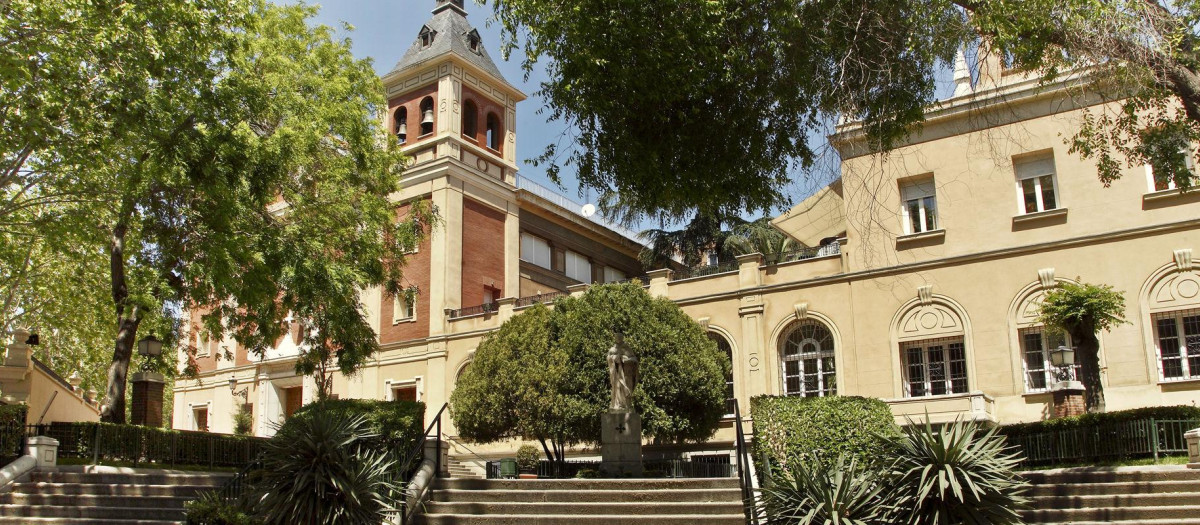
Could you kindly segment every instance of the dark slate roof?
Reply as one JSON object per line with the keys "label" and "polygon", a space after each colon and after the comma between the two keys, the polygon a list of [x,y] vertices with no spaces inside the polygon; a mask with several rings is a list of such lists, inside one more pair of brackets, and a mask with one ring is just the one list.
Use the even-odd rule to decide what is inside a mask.
{"label": "dark slate roof", "polygon": [[452,53],[457,55],[508,85],[508,83],[488,54],[484,43],[479,44],[478,51],[471,51],[468,35],[475,30],[467,20],[465,11],[454,1],[440,0],[434,11],[434,16],[424,25],[436,33],[431,45],[423,48],[419,34],[411,46],[389,74],[395,73],[411,68],[417,67],[430,60]]}

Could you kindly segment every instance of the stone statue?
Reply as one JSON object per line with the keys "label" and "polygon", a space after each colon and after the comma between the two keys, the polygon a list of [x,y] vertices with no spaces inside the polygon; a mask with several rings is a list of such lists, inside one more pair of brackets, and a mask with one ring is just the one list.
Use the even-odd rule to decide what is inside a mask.
{"label": "stone statue", "polygon": [[627,411],[632,409],[632,394],[638,379],[638,359],[634,352],[625,342],[622,333],[615,333],[615,344],[609,350],[607,356],[608,367],[612,392],[610,410],[615,411]]}

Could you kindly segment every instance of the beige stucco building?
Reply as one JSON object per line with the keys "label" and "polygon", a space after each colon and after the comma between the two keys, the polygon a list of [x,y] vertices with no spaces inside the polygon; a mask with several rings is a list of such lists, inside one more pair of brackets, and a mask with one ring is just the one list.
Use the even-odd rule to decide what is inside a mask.
{"label": "beige stucco building", "polygon": [[[1200,401],[1200,271],[1193,266],[1192,251],[1200,242],[1200,194],[1156,185],[1147,167],[1134,166],[1108,188],[1098,182],[1095,164],[1068,152],[1065,144],[1085,113],[1112,109],[1087,95],[1084,76],[1046,85],[983,59],[973,81],[962,67],[955,96],[932,108],[922,129],[885,156],[875,154],[852,123],[841,126],[831,140],[843,157],[841,178],[773,220],[775,227],[809,247],[789,254],[752,255],[694,272],[650,271],[644,278],[651,293],[671,298],[730,349],[733,399],[746,413],[750,398],[760,395],[861,395],[885,399],[898,417],[971,418],[1002,424],[1043,419],[1051,413],[1049,349],[1063,342],[1041,330],[1034,313],[1042,293],[1065,279],[1107,284],[1126,294],[1128,323],[1101,335],[1103,376],[1109,410]],[[617,281],[642,274],[629,234],[581,215],[576,204],[517,177],[515,105],[525,97],[503,79],[455,1],[442,0],[402,61],[383,78],[389,99],[388,127],[401,135],[414,162],[406,172],[398,207],[419,198],[433,201],[445,221],[412,256],[407,273],[421,291],[413,305],[368,289],[362,297],[384,350],[356,377],[335,377],[334,390],[340,397],[422,400],[434,411],[444,404],[481,338],[530,304],[585,289],[587,283]],[[298,334],[292,333],[262,360],[250,358],[231,341],[198,341],[200,377],[175,384],[174,428],[230,432],[236,405],[251,404],[260,436],[313,394],[312,384],[292,371]],[[727,424],[708,446],[722,448],[734,439]],[[217,359],[223,348],[235,355],[234,360]]]}

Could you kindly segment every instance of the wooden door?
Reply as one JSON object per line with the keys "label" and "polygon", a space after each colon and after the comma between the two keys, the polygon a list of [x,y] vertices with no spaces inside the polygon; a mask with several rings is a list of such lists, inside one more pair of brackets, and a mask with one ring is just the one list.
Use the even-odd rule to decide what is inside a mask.
{"label": "wooden door", "polygon": [[286,388],[284,391],[285,418],[289,418],[302,406],[302,401],[303,387],[293,387],[291,388]]}

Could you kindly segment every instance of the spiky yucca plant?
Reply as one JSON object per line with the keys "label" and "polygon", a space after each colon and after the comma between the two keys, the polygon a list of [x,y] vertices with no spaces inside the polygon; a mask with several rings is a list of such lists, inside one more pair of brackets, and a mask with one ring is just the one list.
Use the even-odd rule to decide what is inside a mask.
{"label": "spiky yucca plant", "polygon": [[327,411],[315,411],[284,426],[265,446],[263,456],[263,479],[256,485],[255,510],[269,524],[354,525],[378,524],[400,493],[396,480],[396,462],[377,449],[374,442],[378,436],[369,430],[366,419],[362,416],[347,417]]}
{"label": "spiky yucca plant", "polygon": [[889,516],[890,508],[884,504],[880,472],[861,468],[854,459],[847,464],[846,455],[840,455],[832,465],[823,468],[819,462],[808,463],[798,459],[787,469],[783,469],[772,474],[770,486],[763,489],[763,502],[770,525],[876,525],[890,522]]}
{"label": "spiky yucca plant", "polygon": [[917,424],[909,421],[901,436],[888,438],[894,449],[894,461],[890,470],[886,499],[896,510],[895,523],[914,525],[1005,525],[1022,523],[1018,511],[1026,506],[1025,491],[1028,485],[1016,472],[1019,456],[1006,448],[1004,437],[998,434],[995,428],[985,429],[977,422],[956,421],[935,430],[929,423]]}

